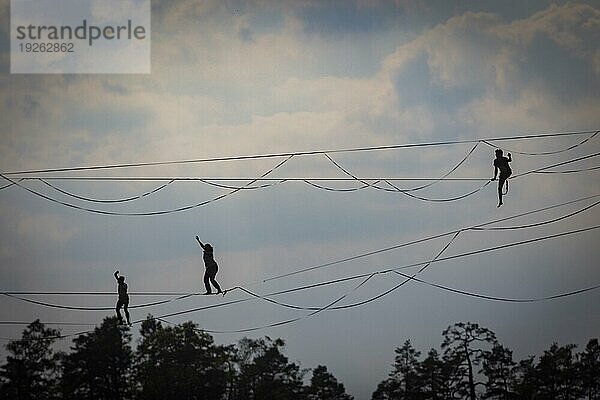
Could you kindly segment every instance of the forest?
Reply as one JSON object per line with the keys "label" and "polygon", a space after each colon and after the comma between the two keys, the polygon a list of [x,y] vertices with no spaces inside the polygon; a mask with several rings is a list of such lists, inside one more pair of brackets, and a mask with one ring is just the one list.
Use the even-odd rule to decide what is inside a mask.
{"label": "forest", "polygon": [[[74,338],[69,352],[55,350],[56,341],[64,338],[59,330],[47,327],[37,319],[26,327],[20,339],[10,341],[6,346],[7,357],[0,369],[0,398],[8,400],[58,400],[167,399],[198,400],[202,399],[251,400],[348,400],[353,399],[326,366],[319,365],[312,369],[303,369],[285,355],[285,340],[266,337],[258,339],[244,338],[234,345],[216,345],[211,335],[197,328],[194,323],[167,324],[149,315],[141,326],[138,339],[134,343],[129,327],[117,323],[117,318],[108,317],[97,327]],[[600,399],[600,345],[597,338],[592,338],[580,352],[574,344],[562,345],[554,343],[540,355],[514,361],[512,351],[499,342],[494,332],[471,322],[457,322],[443,331],[440,349],[430,349],[424,357],[408,339],[394,351],[394,361],[388,377],[379,383],[372,395],[372,400],[401,399],[529,399],[552,400]]]}

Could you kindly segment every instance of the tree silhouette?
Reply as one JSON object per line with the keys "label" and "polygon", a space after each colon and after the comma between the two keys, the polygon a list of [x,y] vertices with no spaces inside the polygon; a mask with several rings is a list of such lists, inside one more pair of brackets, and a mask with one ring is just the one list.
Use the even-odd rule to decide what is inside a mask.
{"label": "tree silhouette", "polygon": [[439,354],[436,349],[430,349],[426,358],[421,363],[418,370],[419,381],[421,388],[422,398],[436,400],[450,398],[452,391],[451,377],[452,373],[452,366],[440,359]]}
{"label": "tree silhouette", "polygon": [[406,340],[403,346],[395,349],[395,358],[392,371],[389,376],[386,382],[379,386],[374,394],[374,398],[381,399],[413,399],[417,398],[420,391],[419,378],[418,371],[420,366],[419,362],[420,352],[414,349],[410,340]]}
{"label": "tree silhouette", "polygon": [[538,374],[534,358],[533,356],[518,362],[514,369],[514,384],[513,389],[519,399],[529,400],[535,398],[537,392],[538,382]]}
{"label": "tree silhouette", "polygon": [[139,397],[147,400],[157,399],[220,399],[225,394],[227,383],[226,369],[227,361],[232,357],[231,348],[215,345],[211,336],[205,333],[198,331],[193,323],[189,322],[173,327],[164,327],[154,319],[148,318],[142,323],[140,339],[135,358],[135,377],[140,386]]}
{"label": "tree silhouette", "polygon": [[515,383],[515,370],[514,368],[516,364],[513,360],[512,355],[512,351],[498,343],[496,343],[489,352],[484,352],[483,367],[482,371],[487,378],[485,385],[486,391],[484,397],[487,399],[507,400],[511,398],[511,389]]}
{"label": "tree silhouette", "polygon": [[239,342],[238,349],[239,376],[237,382],[236,399],[243,400],[279,400],[306,399],[302,380],[304,374],[296,363],[289,363],[287,358],[281,351],[286,343],[281,339],[272,340],[268,337],[256,340],[245,338]]}
{"label": "tree silhouette", "polygon": [[393,394],[394,390],[392,386],[393,382],[388,378],[388,379],[381,381],[378,385],[376,389],[373,393],[371,399],[374,400],[390,400],[395,398]]}
{"label": "tree silhouette", "polygon": [[309,400],[353,400],[352,396],[346,394],[344,385],[338,382],[336,378],[330,373],[328,371],[326,366],[320,365],[314,369],[309,388],[307,390]]}
{"label": "tree silhouette", "polygon": [[481,328],[478,324],[469,322],[465,323],[460,322],[448,327],[447,329],[443,331],[444,340],[442,344],[442,348],[449,362],[455,365],[456,376],[460,379],[457,386],[457,393],[460,395],[465,395],[471,400],[476,400],[476,385],[479,383],[475,381],[475,366],[480,365],[484,358],[485,350],[479,346],[483,344],[496,344],[496,339],[495,334],[487,328]]}
{"label": "tree silhouette", "polygon": [[[6,347],[9,353],[5,363],[0,368],[0,399],[15,400],[175,400],[351,400],[343,385],[321,364],[313,370],[309,385],[304,385],[305,370],[288,359],[283,352],[285,342],[279,338],[241,339],[236,346],[215,345],[212,336],[198,329],[193,322],[166,326],[150,316],[142,324],[135,351],[130,347],[131,337],[128,327],[118,325],[116,318],[106,318],[99,327],[74,339],[69,354],[53,352],[52,345],[59,337],[59,330],[46,328],[38,319],[25,328],[21,339],[10,341]],[[456,400],[460,399],[529,400],[600,400],[600,345],[597,338],[589,340],[583,352],[575,353],[576,346],[571,344],[560,346],[554,342],[537,360],[534,355],[515,363],[511,350],[499,344],[493,332],[474,323],[455,323],[443,331],[442,355],[432,348],[423,360],[409,339],[396,349],[393,367],[387,378],[379,383],[372,395],[373,400]]]}
{"label": "tree silhouette", "polygon": [[129,344],[131,339],[128,328],[117,324],[117,317],[106,317],[100,326],[95,328],[92,332],[78,336],[74,341],[72,352],[65,357],[62,384],[65,400],[89,400],[130,399],[132,395],[131,368],[132,356],[132,350]]}
{"label": "tree silhouette", "polygon": [[560,347],[557,343],[553,343],[549,349],[544,351],[544,354],[540,358],[538,366],[538,394],[537,398],[545,400],[567,400],[579,398],[580,390],[581,387],[578,381],[577,365],[574,361],[573,350],[576,346],[572,344]]}
{"label": "tree silhouette", "polygon": [[47,328],[38,319],[27,326],[19,340],[10,341],[6,347],[9,353],[6,364],[0,369],[0,376],[3,382],[0,391],[0,398],[8,400],[34,400],[48,400],[57,398],[57,388],[59,369],[59,354],[54,353],[51,347],[60,333],[58,330]]}
{"label": "tree silhouette", "polygon": [[600,345],[598,339],[591,339],[587,344],[585,350],[580,355],[580,374],[582,381],[582,390],[587,400],[600,400]]}

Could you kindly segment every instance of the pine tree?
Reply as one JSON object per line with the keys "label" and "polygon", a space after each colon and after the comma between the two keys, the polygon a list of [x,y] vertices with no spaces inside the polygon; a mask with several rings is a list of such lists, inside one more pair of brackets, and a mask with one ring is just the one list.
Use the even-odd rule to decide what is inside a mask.
{"label": "pine tree", "polygon": [[6,348],[9,353],[6,364],[1,367],[0,373],[3,383],[0,392],[0,398],[8,400],[49,400],[57,398],[57,387],[59,371],[59,361],[60,355],[53,351],[52,346],[60,334],[59,330],[47,328],[38,319],[31,323],[24,331],[21,339],[8,342]]}
{"label": "pine tree", "polygon": [[132,398],[133,386],[131,377],[132,350],[129,344],[131,339],[128,328],[117,324],[117,317],[107,317],[98,328],[97,326],[92,332],[81,335],[74,339],[74,346],[71,348],[72,352],[65,357],[62,381],[64,400],[100,400],[117,399],[124,400]]}
{"label": "pine tree", "polygon": [[466,397],[471,400],[476,400],[476,386],[480,383],[476,382],[475,367],[481,364],[483,360],[485,350],[482,345],[492,345],[496,343],[496,338],[494,333],[488,329],[480,327],[478,324],[469,322],[465,323],[460,322],[449,327],[443,332],[444,340],[442,344],[442,348],[448,361],[455,365],[456,376],[458,380],[456,388],[458,394]]}

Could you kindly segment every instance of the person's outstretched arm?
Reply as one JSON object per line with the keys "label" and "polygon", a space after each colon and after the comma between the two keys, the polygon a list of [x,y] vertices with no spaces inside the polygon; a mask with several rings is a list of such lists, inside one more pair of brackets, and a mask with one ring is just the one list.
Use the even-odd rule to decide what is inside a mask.
{"label": "person's outstretched arm", "polygon": [[114,272],[114,276],[117,281],[118,281],[118,276],[119,272],[118,270]]}
{"label": "person's outstretched arm", "polygon": [[195,236],[195,237],[197,241],[203,250],[205,248],[203,243],[200,240],[198,236]]}

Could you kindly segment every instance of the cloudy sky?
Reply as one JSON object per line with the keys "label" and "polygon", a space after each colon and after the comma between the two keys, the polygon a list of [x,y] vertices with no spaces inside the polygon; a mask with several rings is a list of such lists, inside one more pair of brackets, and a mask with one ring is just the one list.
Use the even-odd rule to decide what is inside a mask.
{"label": "cloudy sky", "polygon": [[[396,0],[392,1],[152,1],[152,73],[148,75],[9,75],[9,1],[1,0],[0,169],[3,173],[38,169],[321,150],[595,130],[600,128],[600,6],[598,2]],[[261,284],[263,279],[445,232],[600,193],[597,170],[568,174],[529,174],[512,181],[504,206],[498,210],[494,185],[455,202],[428,202],[377,189],[342,192],[323,191],[296,180],[257,190],[241,190],[205,206],[159,216],[119,216],[98,214],[53,203],[22,188],[80,207],[119,213],[153,212],[192,205],[231,192],[196,181],[175,181],[153,195],[125,203],[94,203],[70,197],[34,179],[0,190],[0,289],[7,291],[113,291],[115,266],[126,276],[131,291],[202,291],[202,255],[193,235],[213,244],[220,269],[217,278],[225,288],[241,285],[260,294],[429,260],[448,243],[450,236]],[[495,303],[445,292],[413,282],[371,303],[346,310],[325,311],[292,324],[244,334],[285,338],[289,357],[307,368],[325,364],[359,400],[367,398],[389,371],[394,349],[409,338],[423,352],[440,344],[442,330],[456,321],[474,321],[493,330],[518,358],[541,352],[553,342],[582,344],[600,331],[597,291],[560,300],[527,304]],[[420,278],[470,292],[517,298],[545,296],[599,284],[597,230],[430,265]],[[470,152],[476,143],[334,154],[331,159],[363,178],[433,178],[442,176]],[[75,177],[195,177],[256,178],[285,159],[267,159],[9,176],[13,179]],[[190,320],[209,330],[235,330],[264,325],[308,314],[258,301],[173,317],[171,322]],[[565,149],[591,135],[495,142],[513,155],[514,175],[599,152],[600,140],[597,136],[573,150],[547,155],[522,155]],[[462,232],[445,252],[446,256],[598,225],[600,213],[595,208],[556,223],[517,231]],[[277,297],[290,304],[319,308],[350,292],[338,305],[366,300],[400,283],[401,276],[378,275],[354,292],[358,280]],[[482,180],[442,181],[418,193],[426,198],[449,198],[473,191],[492,176],[493,147],[481,142],[452,176]],[[46,180],[60,190],[95,199],[121,199],[147,192],[169,181],[59,180]],[[0,320],[96,323],[111,312],[54,310],[4,298],[0,302]],[[275,178],[347,178],[322,154],[293,157],[269,176]],[[132,310],[133,320],[248,297],[239,290],[222,297],[195,297],[160,307]],[[593,199],[507,222],[505,226],[553,219],[593,204]],[[76,306],[113,306],[114,297],[35,297]],[[590,168],[599,165],[594,157],[555,170]],[[0,326],[2,338],[18,337],[22,326]],[[217,343],[233,343],[244,333],[216,334]],[[360,182],[319,182],[340,189],[358,187]],[[407,188],[428,182],[395,181],[396,185]],[[63,327],[64,334],[88,327]],[[131,305],[152,299],[134,296]],[[227,183],[241,186],[249,180]]]}

